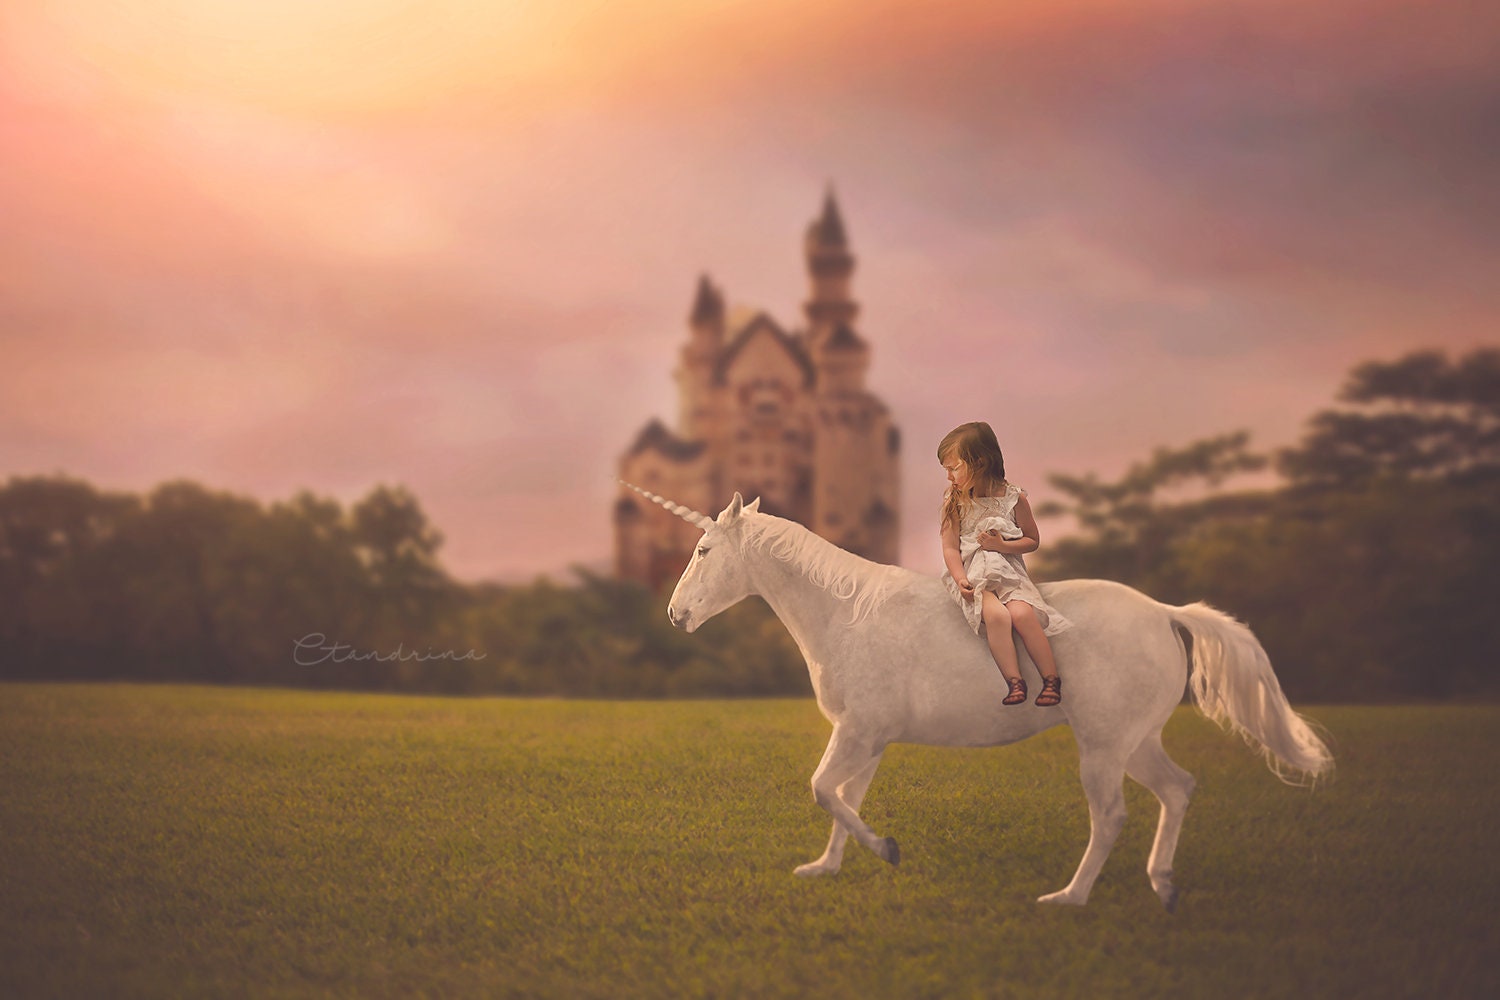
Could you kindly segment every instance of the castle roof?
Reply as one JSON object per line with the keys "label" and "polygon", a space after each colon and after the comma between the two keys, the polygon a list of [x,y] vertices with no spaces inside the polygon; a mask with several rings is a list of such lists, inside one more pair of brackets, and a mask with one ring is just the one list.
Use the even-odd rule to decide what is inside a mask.
{"label": "castle roof", "polygon": [[815,380],[815,368],[802,342],[783,331],[767,313],[761,311],[756,313],[738,332],[719,356],[714,375],[716,381],[723,382],[736,357],[748,342],[760,332],[765,331],[783,348],[803,373],[805,384],[812,385]]}
{"label": "castle roof", "polygon": [[655,450],[673,461],[685,462],[697,457],[707,447],[704,441],[688,441],[679,437],[665,426],[659,419],[653,418],[641,431],[627,452],[627,456],[633,456],[647,450]]}

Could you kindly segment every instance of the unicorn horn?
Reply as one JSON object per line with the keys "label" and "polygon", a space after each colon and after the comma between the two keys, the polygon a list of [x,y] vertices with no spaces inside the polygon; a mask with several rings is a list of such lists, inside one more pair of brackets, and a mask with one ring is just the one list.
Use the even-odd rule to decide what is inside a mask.
{"label": "unicorn horn", "polygon": [[623,480],[616,480],[623,485],[646,497],[692,524],[705,530],[714,523],[713,519],[682,505],[675,503]]}

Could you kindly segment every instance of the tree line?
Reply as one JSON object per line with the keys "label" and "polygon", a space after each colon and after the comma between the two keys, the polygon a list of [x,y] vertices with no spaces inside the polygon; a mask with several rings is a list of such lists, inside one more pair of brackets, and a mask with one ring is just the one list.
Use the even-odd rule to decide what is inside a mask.
{"label": "tree line", "polygon": [[309,493],[269,505],[188,482],[167,483],[143,496],[104,491],[68,477],[17,477],[0,489],[0,677],[12,679],[131,679],[443,693],[577,695],[619,697],[791,694],[807,684],[805,669],[789,636],[760,601],[730,610],[712,641],[688,637],[669,626],[661,598],[638,585],[575,570],[576,582],[565,586],[544,578],[527,585],[469,584],[451,578],[438,559],[442,538],[409,490],[381,485],[350,507]]}
{"label": "tree line", "polygon": [[[184,481],[161,485],[144,496],[103,490],[66,476],[13,477],[0,490],[0,677],[15,679],[132,679],[450,693],[634,697],[805,694],[811,689],[801,658],[786,631],[758,598],[734,607],[689,638],[666,622],[663,597],[636,584],[575,570],[573,581],[505,585],[456,581],[440,564],[441,536],[408,490],[381,485],[350,506],[306,492],[270,505]],[[1043,547],[1033,565],[1038,578],[1104,577],[1128,583],[1172,604],[1204,599],[1248,622],[1263,640],[1290,695],[1301,700],[1366,701],[1491,696],[1500,688],[1492,665],[1500,624],[1492,609],[1500,582],[1500,350],[1477,350],[1454,360],[1434,351],[1353,369],[1335,407],[1313,416],[1299,445],[1270,454],[1253,452],[1243,432],[1160,449],[1112,482],[1091,475],[1050,477],[1059,500],[1038,513],[1072,516],[1078,531]],[[1275,481],[1252,489],[1226,487],[1249,472]]]}

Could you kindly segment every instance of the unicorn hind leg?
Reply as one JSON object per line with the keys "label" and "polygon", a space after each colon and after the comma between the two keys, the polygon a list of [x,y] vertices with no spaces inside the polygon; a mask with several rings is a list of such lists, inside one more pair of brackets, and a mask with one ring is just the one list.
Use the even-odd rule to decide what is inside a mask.
{"label": "unicorn hind leg", "polygon": [[1153,793],[1161,803],[1160,819],[1147,867],[1148,874],[1153,888],[1169,912],[1174,911],[1179,893],[1172,882],[1174,854],[1188,803],[1196,783],[1191,775],[1171,760],[1162,746],[1159,731],[1148,736],[1136,749],[1127,761],[1126,772]]}
{"label": "unicorn hind leg", "polygon": [[1068,886],[1057,892],[1039,897],[1038,902],[1059,904],[1084,905],[1124,824],[1126,812],[1123,790],[1124,756],[1113,748],[1089,750],[1081,747],[1080,772],[1090,811],[1091,829],[1089,843],[1078,868]]}

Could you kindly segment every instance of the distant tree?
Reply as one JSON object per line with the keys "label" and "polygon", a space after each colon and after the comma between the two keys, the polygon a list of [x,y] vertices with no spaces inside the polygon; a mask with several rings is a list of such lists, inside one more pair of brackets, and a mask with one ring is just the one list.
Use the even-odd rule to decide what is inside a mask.
{"label": "distant tree", "polygon": [[437,553],[443,542],[442,534],[431,526],[417,499],[403,487],[390,487],[382,485],[375,488],[354,506],[350,513],[353,541],[378,583],[400,585],[415,581],[430,582],[441,580],[443,575],[437,561]]}
{"label": "distant tree", "polygon": [[0,492],[0,676],[19,676],[45,661],[63,676],[76,676],[105,651],[122,646],[119,617],[102,618],[92,612],[96,599],[114,593],[124,580],[117,567],[102,567],[104,575],[87,572],[81,566],[101,546],[112,542],[141,505],[137,497],[100,491],[82,481],[66,477],[13,477]]}
{"label": "distant tree", "polygon": [[1451,362],[1441,351],[1419,351],[1392,362],[1371,361],[1354,368],[1338,396],[1345,406],[1320,412],[1310,419],[1307,433],[1299,445],[1279,453],[1276,466],[1296,486],[1318,488],[1345,487],[1366,483],[1377,477],[1494,477],[1500,474],[1500,349],[1479,349]]}
{"label": "distant tree", "polygon": [[238,677],[249,682],[328,687],[367,686],[384,679],[382,671],[359,673],[364,667],[335,663],[299,664],[293,645],[301,639],[321,634],[329,642],[346,642],[363,634],[378,614],[369,575],[356,550],[349,518],[338,502],[304,492],[287,501],[271,504],[237,546],[233,564],[235,599],[225,610],[226,627],[235,637],[235,647],[225,653],[237,662]]}
{"label": "distant tree", "polygon": [[[420,652],[438,640],[445,608],[456,596],[452,582],[439,562],[438,553],[444,538],[429,522],[417,498],[403,487],[378,486],[352,507],[349,516],[351,541],[369,579],[375,614],[363,630],[363,640],[385,650],[415,648]],[[396,659],[384,672],[392,686],[407,688],[419,683],[423,665],[413,661]]]}
{"label": "distant tree", "polygon": [[254,616],[257,609],[245,609],[244,576],[260,557],[255,534],[264,512],[254,500],[208,489],[186,480],[157,486],[138,510],[122,524],[119,536],[101,556],[120,566],[131,566],[123,589],[142,666],[153,674],[222,682],[238,679],[247,652],[242,634],[232,623]]}
{"label": "distant tree", "polygon": [[1051,576],[1094,575],[1137,582],[1151,573],[1172,540],[1217,508],[1224,514],[1227,504],[1173,503],[1168,499],[1173,493],[1216,488],[1233,475],[1265,468],[1268,457],[1248,450],[1249,432],[1240,431],[1194,442],[1180,448],[1158,447],[1149,459],[1134,464],[1114,482],[1101,481],[1096,475],[1073,476],[1055,473],[1047,478],[1051,486],[1069,499],[1038,505],[1038,516],[1073,515],[1080,534],[1049,544],[1040,562]]}

